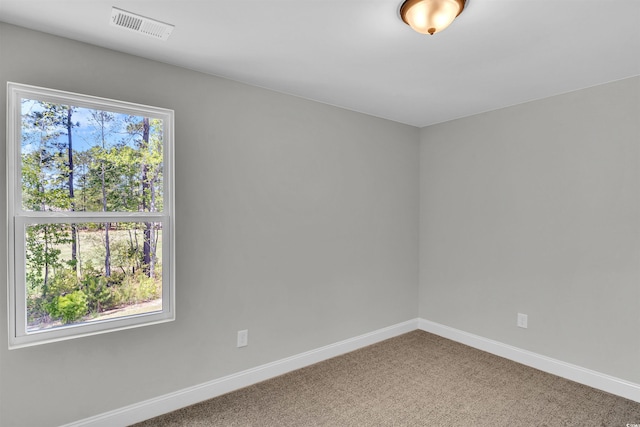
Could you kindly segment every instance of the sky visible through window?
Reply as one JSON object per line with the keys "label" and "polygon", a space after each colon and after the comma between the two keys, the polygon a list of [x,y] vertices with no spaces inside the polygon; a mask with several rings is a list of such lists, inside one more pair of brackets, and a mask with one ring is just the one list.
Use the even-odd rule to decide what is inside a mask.
{"label": "sky visible through window", "polygon": [[[95,113],[103,110],[97,110],[79,107],[73,107],[72,121],[74,126],[72,130],[74,138],[74,149],[81,151],[86,150],[97,143],[99,126],[94,117]],[[105,135],[107,144],[113,145],[118,144],[127,144],[133,147],[134,141],[134,136],[121,127],[131,116],[119,113],[111,113],[114,119],[104,124]],[[45,104],[41,101],[29,99],[22,99],[22,116],[27,117],[37,113],[42,114],[45,112]],[[37,145],[33,144],[33,137],[29,137],[30,134],[35,134],[40,133],[40,129],[28,128],[23,127],[23,152],[27,152],[37,148]],[[59,134],[57,140],[62,140],[67,135]]]}

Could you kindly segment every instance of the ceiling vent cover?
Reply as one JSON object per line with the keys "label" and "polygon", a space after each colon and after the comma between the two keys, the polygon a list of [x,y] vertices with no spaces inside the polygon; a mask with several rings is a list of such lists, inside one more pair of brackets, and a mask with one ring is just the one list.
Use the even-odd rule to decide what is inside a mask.
{"label": "ceiling vent cover", "polygon": [[173,31],[174,25],[165,23],[142,16],[114,7],[112,7],[110,24],[112,25],[163,40],[167,40],[169,36]]}

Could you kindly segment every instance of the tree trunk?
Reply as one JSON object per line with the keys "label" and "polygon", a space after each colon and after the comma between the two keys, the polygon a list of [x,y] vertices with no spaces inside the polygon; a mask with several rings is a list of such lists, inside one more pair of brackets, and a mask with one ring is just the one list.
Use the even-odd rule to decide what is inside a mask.
{"label": "tree trunk", "polygon": [[[155,271],[156,254],[157,242],[157,231],[154,223],[148,223],[150,231],[149,236],[150,251],[151,253],[149,267],[149,277],[154,277]],[[157,180],[157,175],[154,176],[150,183],[151,202],[150,207],[150,212],[156,212],[155,206],[156,198],[155,183]]]}
{"label": "tree trunk", "polygon": [[110,261],[111,257],[110,250],[110,240],[109,233],[110,223],[109,222],[105,223],[104,222],[105,230],[105,277],[110,277],[111,275],[111,265]]}
{"label": "tree trunk", "polygon": [[[110,239],[109,235],[110,227],[110,222],[104,223],[105,229],[105,263],[104,261],[105,269],[105,276],[109,278],[111,274],[110,251]],[[103,160],[102,169],[102,186],[103,208],[103,212],[107,212],[107,202],[105,182],[105,168]]]}
{"label": "tree trunk", "polygon": [[47,224],[44,228],[44,272],[43,287],[45,290],[48,289],[49,276],[50,270],[48,252],[49,254],[49,232],[48,234],[49,227]]}
{"label": "tree trunk", "polygon": [[[104,223],[105,229],[105,259],[104,263],[105,269],[105,277],[110,277],[111,273],[109,232],[110,226],[110,222]],[[101,174],[102,196],[103,212],[107,212],[107,196],[105,176],[106,172],[105,161],[103,157],[101,164]],[[101,123],[101,131],[103,154],[106,155],[106,144],[104,132],[105,128],[105,121],[104,112],[100,113]]]}
{"label": "tree trunk", "polygon": [[[68,184],[70,203],[70,210],[75,212],[74,187],[74,176],[73,172],[74,168],[73,157],[72,130],[72,120],[73,108],[69,107],[67,111],[66,125],[68,140],[68,166],[69,170],[68,175]],[[74,267],[77,273],[79,273],[79,268],[77,260],[77,224],[71,224],[71,258],[74,263]]]}
{"label": "tree trunk", "polygon": [[[143,270],[148,277],[152,277],[152,224],[149,222],[145,222],[143,249]],[[142,166],[142,211],[150,211],[147,201],[148,194],[150,191],[150,184],[148,176],[148,164],[145,162]],[[150,127],[148,118],[143,118],[143,152],[147,153],[149,145],[149,135]]]}

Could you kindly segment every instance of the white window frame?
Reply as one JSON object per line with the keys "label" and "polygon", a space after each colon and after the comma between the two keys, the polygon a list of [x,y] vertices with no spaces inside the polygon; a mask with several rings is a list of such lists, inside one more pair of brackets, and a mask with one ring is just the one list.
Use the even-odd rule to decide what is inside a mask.
{"label": "white window frame", "polygon": [[[8,233],[8,305],[9,349],[24,347],[161,323],[175,320],[175,272],[174,205],[174,149],[174,111],[167,109],[16,83],[7,82],[7,211]],[[22,136],[21,99],[30,99],[126,114],[155,118],[163,120],[163,191],[164,203],[163,212],[35,212],[22,210],[21,159],[21,140]],[[163,222],[162,310],[158,311],[105,320],[99,320],[34,331],[27,331],[26,288],[25,224],[100,222],[146,222]]]}

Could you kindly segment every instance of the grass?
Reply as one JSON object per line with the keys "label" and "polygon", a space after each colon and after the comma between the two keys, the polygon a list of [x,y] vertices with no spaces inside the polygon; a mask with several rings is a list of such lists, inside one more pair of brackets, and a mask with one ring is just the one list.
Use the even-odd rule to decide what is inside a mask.
{"label": "grass", "polygon": [[[104,230],[78,230],[78,237],[79,243],[78,248],[79,256],[78,256],[81,268],[89,263],[96,268],[104,266],[105,249],[104,245],[105,235]],[[120,229],[116,230],[111,229],[109,233],[110,245],[112,260],[112,268],[117,268],[121,266],[113,266],[114,253],[120,244],[129,247],[133,238],[133,244],[136,244],[136,236],[130,236],[129,231]],[[71,244],[66,244],[55,247],[61,251],[60,258],[65,261],[71,261]],[[158,230],[158,235],[156,253],[158,263],[162,264],[162,230]],[[137,229],[137,245],[142,251],[143,239],[143,233],[142,229]],[[125,223],[126,225],[135,224],[142,227],[142,223]]]}

